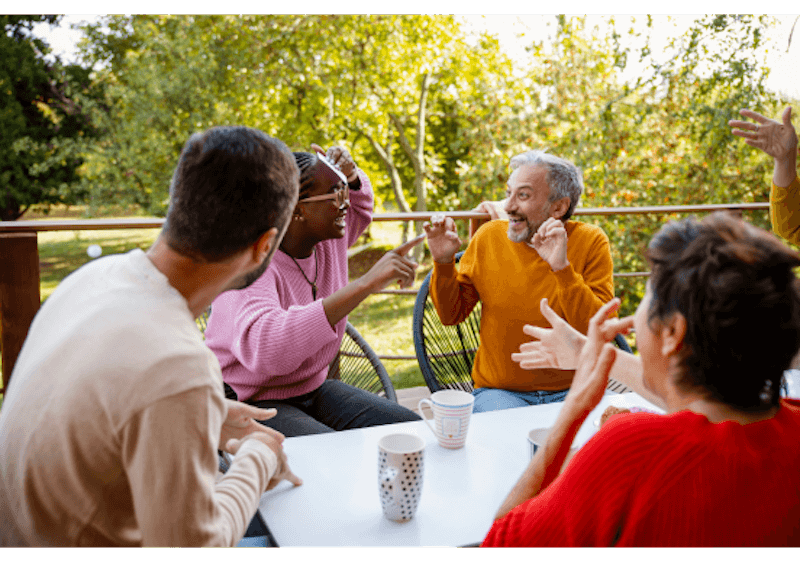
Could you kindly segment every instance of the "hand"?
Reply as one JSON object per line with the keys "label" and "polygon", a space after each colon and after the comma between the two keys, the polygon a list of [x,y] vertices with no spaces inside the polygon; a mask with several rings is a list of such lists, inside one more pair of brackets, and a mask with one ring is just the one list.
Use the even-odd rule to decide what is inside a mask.
{"label": "hand", "polygon": [[278,467],[268,483],[266,490],[272,489],[281,481],[285,479],[297,486],[302,485],[302,479],[296,476],[291,470],[288,464],[288,460],[282,446],[284,436],[278,432],[276,432],[279,438],[263,433],[253,433],[243,439],[231,439],[226,442],[225,450],[232,454],[236,454],[244,441],[247,439],[256,439],[267,445],[275,454],[278,460]]}
{"label": "hand", "polygon": [[600,308],[590,321],[586,343],[581,351],[574,379],[564,403],[564,410],[576,419],[586,417],[597,405],[603,397],[611,369],[616,358],[616,352],[610,341],[619,333],[627,333],[633,324],[633,316],[622,319],[608,318],[620,308],[620,299],[614,298]]}
{"label": "hand", "polygon": [[484,212],[490,214],[490,220],[507,219],[508,217],[503,208],[506,200],[496,202],[486,201],[481,202],[474,210],[476,212]]}
{"label": "hand", "polygon": [[427,237],[428,245],[435,263],[452,263],[455,255],[461,247],[462,243],[458,236],[455,223],[452,218],[441,215],[434,215],[431,219],[430,223],[427,222],[423,224],[423,228]]}
{"label": "hand", "polygon": [[385,254],[362,278],[370,288],[371,292],[376,292],[381,290],[397,279],[401,288],[406,288],[413,285],[418,264],[406,257],[409,251],[424,240],[425,235],[419,235]]}
{"label": "hand", "polygon": [[541,225],[533,237],[532,244],[541,257],[549,264],[554,272],[558,271],[568,266],[569,262],[567,258],[567,233],[564,224],[561,220],[550,217]]}
{"label": "hand", "polygon": [[523,332],[539,340],[522,344],[519,353],[512,353],[512,360],[519,363],[522,369],[539,369],[550,368],[566,370],[575,369],[578,363],[578,359],[586,341],[586,337],[570,325],[550,308],[546,298],[540,300],[540,311],[553,328],[546,328],[529,325],[524,326]]}
{"label": "hand", "polygon": [[728,124],[733,128],[732,133],[745,139],[746,144],[760,149],[777,160],[795,160],[797,156],[798,140],[795,130],[791,123],[791,115],[792,109],[789,105],[782,114],[782,123],[764,116],[756,112],[745,109],[740,110],[740,114],[757,122],[753,123],[747,121],[731,120]]}
{"label": "hand", "polygon": [[255,432],[265,433],[274,437],[280,437],[282,442],[283,437],[280,433],[259,423],[255,420],[267,420],[277,416],[277,410],[273,409],[264,409],[237,401],[225,399],[227,407],[227,416],[223,423],[221,430],[220,443],[225,444],[231,439],[242,439],[248,435]]}
{"label": "hand", "polygon": [[357,168],[350,154],[345,148],[338,146],[332,146],[326,151],[318,145],[311,143],[312,149],[321,154],[325,155],[327,159],[345,175],[349,183],[354,182],[358,177]]}

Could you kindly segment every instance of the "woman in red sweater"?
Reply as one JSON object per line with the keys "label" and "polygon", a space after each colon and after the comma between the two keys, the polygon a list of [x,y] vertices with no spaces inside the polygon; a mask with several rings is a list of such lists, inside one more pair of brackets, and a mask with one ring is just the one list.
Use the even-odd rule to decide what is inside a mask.
{"label": "woman in red sweater", "polygon": [[[783,374],[800,347],[800,285],[792,270],[800,265],[800,255],[772,235],[730,215],[717,212],[701,221],[687,220],[669,223],[653,238],[646,253],[652,273],[635,316],[617,320],[608,316],[620,306],[617,298],[603,307],[592,319],[573,384],[545,446],[540,449],[500,509],[483,546],[800,546],[800,401],[778,398]],[[631,413],[614,415],[558,475],[575,434],[602,397],[616,353],[608,342],[618,333],[626,332],[634,326],[643,368],[643,385],[665,403],[667,414]]]}

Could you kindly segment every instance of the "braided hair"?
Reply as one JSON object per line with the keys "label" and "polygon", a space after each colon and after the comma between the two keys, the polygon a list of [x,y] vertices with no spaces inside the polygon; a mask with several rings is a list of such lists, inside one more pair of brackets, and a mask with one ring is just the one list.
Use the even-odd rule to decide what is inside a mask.
{"label": "braided hair", "polygon": [[293,154],[298,168],[300,172],[300,184],[299,199],[302,199],[308,196],[309,190],[315,176],[314,170],[319,159],[315,153],[301,152],[294,152]]}

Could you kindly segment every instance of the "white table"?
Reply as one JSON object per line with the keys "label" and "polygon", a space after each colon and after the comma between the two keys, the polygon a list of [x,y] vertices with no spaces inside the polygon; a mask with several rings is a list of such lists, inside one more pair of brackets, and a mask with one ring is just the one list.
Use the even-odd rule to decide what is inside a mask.
{"label": "white table", "polygon": [[[527,434],[532,428],[552,426],[562,403],[552,404],[473,414],[465,447],[455,450],[442,448],[424,422],[411,422],[286,439],[284,447],[293,471],[305,481],[299,488],[283,482],[262,496],[259,510],[279,546],[460,546],[480,544],[490,528],[496,511],[529,462],[530,456]],[[426,441],[424,482],[417,512],[412,520],[403,523],[393,522],[383,517],[378,495],[377,471],[378,441],[383,435],[402,432],[419,435]],[[608,405],[643,407],[661,411],[638,395],[629,393],[605,397],[584,424],[574,440],[580,447],[598,430],[594,423]]]}

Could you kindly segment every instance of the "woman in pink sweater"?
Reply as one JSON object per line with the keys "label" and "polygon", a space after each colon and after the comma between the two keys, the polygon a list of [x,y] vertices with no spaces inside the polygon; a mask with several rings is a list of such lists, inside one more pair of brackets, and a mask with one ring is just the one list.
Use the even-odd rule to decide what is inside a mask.
{"label": "woman in pink sweater", "polygon": [[[646,253],[652,272],[636,316],[615,320],[608,315],[620,306],[616,298],[593,316],[571,388],[545,445],[539,450],[500,509],[483,546],[675,546],[679,547],[800,546],[800,401],[778,398],[783,375],[800,346],[800,283],[792,270],[800,265],[800,255],[772,235],[733,216],[717,212],[698,223],[691,220],[668,223],[652,240]],[[668,414],[632,413],[614,415],[558,475],[574,436],[602,397],[616,354],[609,340],[635,326],[644,387],[662,400]]]}
{"label": "woman in pink sweater", "polygon": [[301,174],[299,199],[280,247],[266,271],[247,289],[223,293],[214,301],[205,340],[219,360],[225,382],[236,392],[239,400],[278,410],[278,415],[265,423],[288,437],[420,419],[415,413],[393,402],[335,380],[327,380],[328,367],[339,350],[349,313],[368,296],[396,281],[405,287],[413,283],[416,264],[403,256],[410,248],[388,252],[361,278],[348,283],[347,249],[358,240],[371,221],[374,195],[369,179],[354,163],[349,153],[340,147],[331,147],[325,154],[319,146],[311,145],[318,153],[293,153]]}

